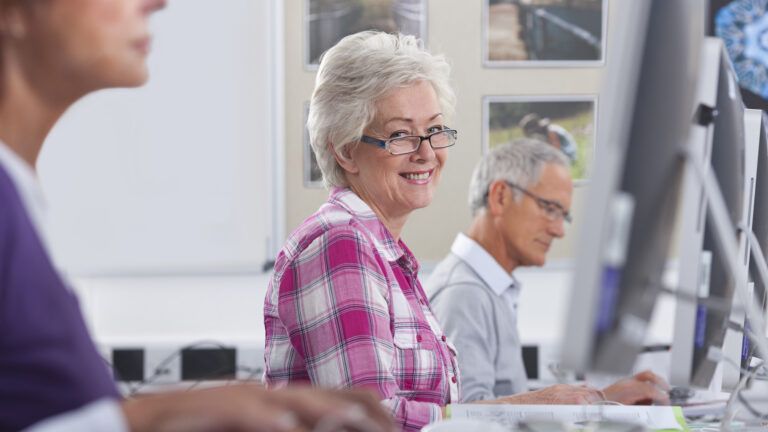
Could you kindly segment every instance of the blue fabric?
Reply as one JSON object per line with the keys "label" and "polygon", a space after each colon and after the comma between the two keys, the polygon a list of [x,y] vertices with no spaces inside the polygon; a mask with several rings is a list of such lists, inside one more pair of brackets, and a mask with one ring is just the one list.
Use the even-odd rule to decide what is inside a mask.
{"label": "blue fabric", "polygon": [[105,362],[97,352],[84,323],[76,297],[69,291],[55,269],[31,221],[10,177],[0,165],[0,431],[19,430],[45,418],[78,408],[103,397],[120,398]]}

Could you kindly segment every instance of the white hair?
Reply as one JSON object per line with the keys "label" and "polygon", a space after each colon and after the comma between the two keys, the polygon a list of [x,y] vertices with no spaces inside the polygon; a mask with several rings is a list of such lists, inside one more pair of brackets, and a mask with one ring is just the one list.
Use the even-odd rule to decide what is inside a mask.
{"label": "white hair", "polygon": [[450,67],[444,56],[431,54],[423,46],[421,41],[412,36],[366,31],[347,36],[323,54],[321,58],[309,110],[307,125],[312,148],[316,156],[326,187],[347,186],[344,172],[335,159],[334,152],[343,158],[349,145],[358,143],[366,127],[370,125],[376,115],[375,103],[390,90],[409,86],[420,81],[426,81],[431,84],[435,92],[446,123],[450,122],[455,106],[455,96],[449,82]]}
{"label": "white hair", "polygon": [[[475,169],[470,182],[469,193],[469,204],[473,217],[481,209],[487,205],[487,198],[490,184],[501,179],[524,188],[528,188],[538,183],[544,165],[549,163],[569,167],[569,160],[565,154],[548,143],[539,140],[528,138],[522,138],[496,147],[484,156]],[[515,189],[515,198],[520,199],[521,193]]]}

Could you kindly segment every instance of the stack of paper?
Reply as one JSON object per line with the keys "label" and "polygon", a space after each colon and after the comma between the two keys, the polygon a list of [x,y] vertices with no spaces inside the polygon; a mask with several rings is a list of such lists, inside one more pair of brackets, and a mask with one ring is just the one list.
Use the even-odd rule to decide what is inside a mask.
{"label": "stack of paper", "polygon": [[501,424],[511,429],[515,427],[522,422],[537,422],[541,421],[561,423],[568,428],[579,428],[593,422],[605,421],[637,424],[651,430],[686,430],[687,428],[680,408],[667,406],[623,406],[601,405],[507,405],[463,404],[451,404],[450,409],[450,418],[468,418],[489,421]]}

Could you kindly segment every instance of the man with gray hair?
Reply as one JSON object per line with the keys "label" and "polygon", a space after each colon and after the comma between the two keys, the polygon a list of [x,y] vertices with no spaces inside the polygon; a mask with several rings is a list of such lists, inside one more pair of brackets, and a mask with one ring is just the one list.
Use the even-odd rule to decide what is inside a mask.
{"label": "man with gray hair", "polygon": [[[521,139],[495,148],[484,157],[474,171],[470,184],[469,201],[473,219],[466,234],[459,233],[447,257],[439,263],[425,285],[434,312],[448,337],[457,347],[462,376],[463,401],[487,400],[528,391],[522,355],[522,349],[517,327],[517,301],[521,287],[512,274],[520,266],[543,266],[553,240],[564,237],[564,223],[572,221],[569,213],[573,188],[567,156],[555,148],[535,139]],[[627,404],[650,402],[668,403],[667,384],[652,372],[646,371],[612,385],[602,390],[606,399]],[[525,403],[571,403],[572,395],[582,387],[558,385],[526,394]]]}

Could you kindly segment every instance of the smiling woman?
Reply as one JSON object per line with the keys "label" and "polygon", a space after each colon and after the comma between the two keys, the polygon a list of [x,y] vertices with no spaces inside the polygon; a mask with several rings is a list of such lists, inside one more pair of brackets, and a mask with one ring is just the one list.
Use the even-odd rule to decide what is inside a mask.
{"label": "smiling woman", "polygon": [[415,430],[442,417],[442,407],[458,400],[458,370],[456,354],[434,318],[417,277],[418,263],[399,235],[413,210],[429,206],[446,162],[448,148],[456,143],[457,132],[449,127],[455,97],[448,83],[449,67],[445,60],[426,51],[415,37],[363,31],[342,40],[321,58],[307,126],[327,186],[332,187],[328,201],[292,233],[278,257],[265,301],[266,353],[266,382],[273,389],[299,382],[334,388],[363,387],[375,390],[403,429]]}

